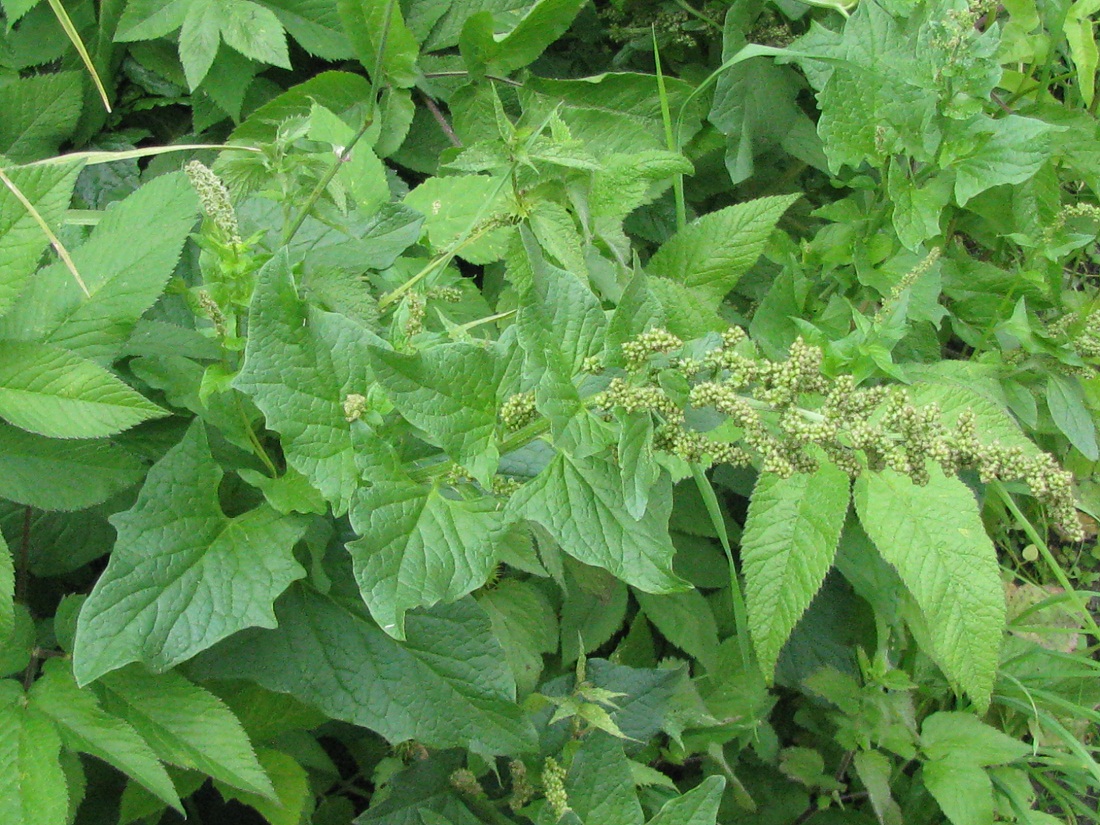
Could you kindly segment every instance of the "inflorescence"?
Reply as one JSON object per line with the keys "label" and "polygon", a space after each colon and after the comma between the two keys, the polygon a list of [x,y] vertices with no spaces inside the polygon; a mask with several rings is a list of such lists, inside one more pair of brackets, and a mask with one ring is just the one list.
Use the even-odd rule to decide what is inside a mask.
{"label": "inflorescence", "polygon": [[[914,406],[906,389],[896,386],[857,387],[852,376],[825,377],[822,350],[799,339],[792,344],[787,360],[773,361],[760,356],[739,327],[724,332],[718,345],[701,357],[677,358],[674,354],[684,343],[666,330],[651,330],[622,345],[629,377],[615,377],[595,402],[607,414],[617,407],[630,412],[649,411],[658,417],[655,447],[692,462],[758,466],[761,470],[787,477],[796,472],[813,472],[824,457],[854,478],[864,472],[888,469],[907,475],[917,486],[929,483],[928,461],[936,463],[949,475],[968,468],[977,471],[983,481],[1020,479],[1026,482],[1067,537],[1080,535],[1072,491],[1072,478],[1049,454],[979,439],[974,413],[966,410],[948,427],[937,404]],[[687,426],[688,409],[715,409],[737,429],[721,428],[719,438]],[[671,363],[691,384],[686,405],[673,399],[658,380],[660,363]]]}

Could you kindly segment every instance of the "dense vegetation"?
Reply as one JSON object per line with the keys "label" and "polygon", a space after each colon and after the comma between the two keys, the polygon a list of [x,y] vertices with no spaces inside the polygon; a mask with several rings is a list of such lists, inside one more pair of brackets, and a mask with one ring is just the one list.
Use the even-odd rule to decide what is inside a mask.
{"label": "dense vegetation", "polygon": [[314,825],[578,825],[1097,822],[1100,629],[1088,607],[1098,573],[1100,360],[1100,161],[1092,0],[858,0],[612,0],[0,0],[0,678],[0,824],[168,823]]}

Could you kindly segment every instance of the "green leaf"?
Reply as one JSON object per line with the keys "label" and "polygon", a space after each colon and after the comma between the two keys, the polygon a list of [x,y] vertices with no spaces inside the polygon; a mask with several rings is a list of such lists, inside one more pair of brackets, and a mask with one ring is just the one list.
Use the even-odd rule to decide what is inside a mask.
{"label": "green leaf", "polygon": [[515,702],[514,684],[501,648],[492,635],[489,620],[471,599],[406,616],[407,642],[398,643],[367,620],[330,599],[306,588],[296,586],[277,605],[278,631],[245,631],[197,659],[197,670],[210,678],[249,678],[272,690],[290,693],[334,718],[370,728],[394,743],[414,738],[430,747],[476,746],[501,755],[531,749],[535,735]]}
{"label": "green leaf", "polygon": [[882,825],[903,825],[904,821],[901,809],[891,795],[890,781],[893,767],[890,759],[881,752],[860,750],[855,753],[853,763],[860,780],[867,789],[872,808]]}
{"label": "green leaf", "polygon": [[353,527],[363,538],[348,544],[359,588],[372,615],[385,632],[397,639],[405,639],[405,612],[411,609],[455,600],[483,585],[496,564],[496,545],[501,537],[503,522],[494,497],[466,500],[446,498],[438,486],[428,487],[413,484],[382,481],[371,486],[360,495],[350,513]]}
{"label": "green leaf", "polygon": [[846,474],[830,463],[823,463],[815,473],[797,473],[785,479],[770,473],[760,474],[753,492],[741,542],[749,625],[761,670],[771,678],[781,649],[821,586],[834,560],[849,504],[849,480]]}
{"label": "green leaf", "polygon": [[[375,72],[378,61],[378,48],[384,41],[385,51],[381,64],[384,77],[392,84],[402,88],[412,87],[421,76],[416,64],[419,54],[419,45],[404,22],[400,4],[386,0],[337,0],[337,5],[344,30],[354,46],[356,55],[369,74]],[[386,17],[387,6],[391,6],[388,29]]]}
{"label": "green leaf", "polygon": [[861,524],[883,557],[894,566],[916,600],[929,627],[933,653],[949,677],[962,687],[982,711],[988,706],[999,657],[999,650],[1005,623],[1005,602],[995,550],[986,533],[972,493],[959,479],[946,477],[937,467],[932,469],[930,482],[924,487],[915,486],[908,477],[891,471],[863,475],[856,482],[854,497]]}
{"label": "green leaf", "polygon": [[493,633],[501,645],[516,681],[519,695],[524,696],[535,689],[543,669],[543,655],[554,653],[558,647],[558,620],[555,610],[541,590],[529,582],[508,578],[478,594],[477,600],[492,622]]}
{"label": "green leaf", "polygon": [[1092,18],[1100,9],[1100,4],[1095,0],[1076,0],[1066,14],[1063,28],[1076,71],[1081,96],[1086,108],[1091,108],[1095,91],[1095,78],[1099,56],[1094,31],[1094,22]]}
{"label": "green leaf", "polygon": [[0,639],[4,640],[8,639],[14,629],[14,609],[15,575],[13,559],[2,534],[0,534]]}
{"label": "green leaf", "polygon": [[126,720],[145,740],[163,761],[184,768],[202,771],[215,779],[239,789],[274,799],[274,790],[257,759],[247,736],[236,718],[218,698],[174,671],[153,675],[139,665],[134,665],[108,675],[98,684],[106,710]]}
{"label": "green leaf", "polygon": [[982,120],[954,138],[961,145],[974,144],[975,148],[966,158],[945,160],[956,172],[955,197],[961,207],[974,196],[994,186],[1021,183],[1034,176],[1051,155],[1051,132],[1056,128],[1040,120],[1013,115],[995,120]]}
{"label": "green leaf", "polygon": [[687,589],[687,584],[672,572],[671,561],[675,551],[668,534],[668,519],[671,512],[671,485],[666,475],[652,490],[648,508],[641,519],[635,519],[627,512],[621,481],[611,462],[593,457],[578,459],[559,453],[542,472],[513,495],[506,508],[506,516],[525,518],[540,524],[551,533],[566,553],[587,564],[604,568],[620,579],[646,592],[665,593]]}
{"label": "green leaf", "polygon": [[[412,190],[403,202],[425,216],[425,226],[433,251],[449,250],[469,230],[479,223],[488,221],[505,213],[508,204],[503,196],[503,183],[507,178],[493,178],[483,175],[463,175],[448,177],[431,177]],[[509,230],[498,227],[456,250],[459,257],[475,264],[487,264],[500,259],[504,253]]]}
{"label": "green leaf", "polygon": [[216,786],[225,800],[236,800],[257,810],[270,825],[298,825],[311,810],[312,795],[306,770],[292,756],[277,750],[265,748],[258,751],[257,756],[265,772],[273,784],[277,801],[255,794],[243,792],[219,782]]}
{"label": "green leaf", "polygon": [[649,821],[647,825],[715,825],[726,782],[723,776],[709,776],[691,790],[666,802],[654,817]]}
{"label": "green leaf", "polygon": [[581,821],[603,825],[641,825],[644,818],[634,787],[631,771],[621,743],[611,735],[594,730],[585,737],[571,764],[565,783],[569,806],[581,817]]}
{"label": "green leaf", "polygon": [[636,209],[652,201],[661,191],[653,184],[666,180],[670,186],[675,174],[693,174],[694,168],[690,162],[680,154],[661,149],[654,149],[632,154],[615,154],[605,159],[603,169],[593,173],[589,192],[588,205],[594,218],[607,220],[615,225]]}
{"label": "green leaf", "polygon": [[277,16],[269,9],[250,0],[219,0],[218,5],[221,16],[220,27],[221,37],[225,44],[253,60],[287,69],[291,68],[284,29]]}
{"label": "green leaf", "polygon": [[354,51],[343,30],[337,7],[329,0],[264,0],[264,4],[273,10],[286,29],[308,53],[330,61],[348,60],[354,58]]}
{"label": "green leaf", "polygon": [[[482,825],[484,820],[473,815],[465,805],[462,797],[451,783],[450,778],[454,771],[465,764],[465,756],[455,750],[432,753],[427,759],[417,759],[408,767],[396,774],[388,784],[385,798],[373,805],[355,821],[355,825],[426,825],[440,821],[455,825]],[[433,813],[441,819],[430,819]],[[339,820],[341,825],[347,820]]]}
{"label": "green leaf", "polygon": [[207,74],[215,59],[221,39],[220,30],[221,15],[218,6],[220,0],[189,0],[189,5],[183,21],[179,39],[179,53],[188,85],[193,92],[198,87]]}
{"label": "green leaf", "polygon": [[183,172],[158,177],[106,211],[87,242],[72,252],[74,261],[90,294],[86,294],[76,283],[67,267],[59,262],[39,272],[8,315],[0,323],[0,336],[23,340],[37,340],[62,346],[80,355],[101,360],[113,360],[143,314],[160,297],[179,260],[183,246],[196,221],[199,200]]}
{"label": "green leaf", "polygon": [[138,483],[144,474],[144,466],[122,447],[105,439],[82,441],[49,439],[0,423],[0,497],[42,510],[79,510],[104,502],[113,495]]}
{"label": "green leaf", "polygon": [[114,38],[115,42],[128,42],[157,39],[173,32],[181,27],[192,0],[129,0],[119,20]]}
{"label": "green leaf", "polygon": [[563,664],[570,664],[580,657],[595,650],[606,642],[622,628],[628,605],[628,589],[622,582],[603,569],[571,564],[567,567],[566,589],[561,607],[561,648]]}
{"label": "green leaf", "polygon": [[716,661],[719,646],[718,631],[710,605],[698,590],[662,595],[654,595],[636,591],[634,595],[650,621],[666,639],[700,662],[707,670],[711,670]]}
{"label": "green leaf", "polygon": [[36,6],[42,0],[0,0],[0,4],[7,19],[7,24],[9,28],[11,27],[28,12]]}
{"label": "green leaf", "polygon": [[929,716],[922,722],[921,733],[922,748],[929,758],[933,760],[972,764],[980,766],[1000,765],[1020,759],[1031,752],[1031,746],[983,722],[971,713],[940,711]]}
{"label": "green leaf", "polygon": [[994,821],[993,788],[988,774],[979,766],[947,760],[930,762],[924,765],[922,773],[925,785],[953,825],[991,825]]}
{"label": "green leaf", "polygon": [[5,680],[0,683],[0,763],[5,767],[0,773],[0,821],[8,825],[65,825],[69,820],[68,793],[66,779],[59,761],[61,741],[54,724],[34,708],[26,706],[23,692],[15,681]]}
{"label": "green leaf", "polygon": [[244,364],[233,385],[249,396],[265,415],[268,427],[280,434],[288,463],[302,474],[325,496],[338,516],[346,512],[358,483],[351,431],[343,406],[348,394],[366,394],[371,384],[367,345],[380,342],[373,334],[346,318],[309,307],[297,296],[286,252],[280,253],[261,269],[249,313],[250,324]]}
{"label": "green leaf", "polygon": [[647,269],[651,274],[668,278],[687,287],[697,289],[715,300],[724,297],[757,260],[781,215],[802,195],[795,194],[760,198],[710,213],[698,219],[664,243],[649,261]]}
{"label": "green leaf", "polygon": [[[0,317],[5,314],[24,288],[49,243],[48,238],[32,215],[7,187],[0,187]],[[35,207],[41,217],[56,232],[72,197],[73,189],[82,164],[68,163],[24,168],[9,168],[4,170],[14,184]]]}
{"label": "green leaf", "polygon": [[58,154],[59,145],[70,137],[79,119],[82,107],[82,75],[75,71],[64,71],[11,80],[0,88],[0,110],[4,115],[0,120],[0,153],[17,162],[31,161]]}
{"label": "green leaf", "polygon": [[1096,461],[1100,455],[1096,435],[1096,426],[1086,405],[1085,398],[1078,381],[1052,372],[1048,377],[1046,399],[1052,418],[1057,426],[1073,445],[1090,461]]}
{"label": "green leaf", "polygon": [[293,546],[305,532],[306,522],[295,516],[283,516],[264,504],[231,520],[223,514],[217,495],[223,471],[211,457],[204,425],[196,420],[182,440],[152,468],[133,508],[110,519],[120,536],[106,568],[80,612],[73,665],[79,684],[86,684],[127,663],[141,661],[157,672],[167,670],[237,631],[252,626],[275,627],[273,600],[306,572],[293,557]]}
{"label": "green leaf", "polygon": [[149,419],[168,415],[166,411],[149,401],[102,367],[60,348],[51,345],[0,340],[0,417],[21,428],[52,438],[98,438],[114,434]]}
{"label": "green leaf", "polygon": [[182,814],[183,808],[170,778],[148,744],[127,722],[104,711],[92,691],[81,689],[77,686],[68,663],[55,659],[45,663],[43,675],[33,686],[30,695],[30,705],[56,721],[68,748],[102,759],[138,782],[159,798]]}
{"label": "green leaf", "polygon": [[653,426],[651,414],[647,411],[630,413],[620,412],[616,414],[620,423],[618,447],[618,460],[626,510],[635,519],[642,518],[648,503],[650,491],[659,479],[661,471],[653,450]]}
{"label": "green leaf", "polygon": [[442,344],[410,355],[376,347],[369,348],[370,363],[376,377],[401,415],[437,441],[450,457],[465,468],[486,487],[496,470],[499,458],[494,438],[496,425],[496,397],[494,352],[480,345],[463,343]]}
{"label": "green leaf", "polygon": [[560,38],[569,29],[585,0],[537,0],[505,35],[496,33],[496,21],[491,12],[480,12],[467,18],[459,42],[462,55],[469,67],[507,75],[535,61],[548,46]]}

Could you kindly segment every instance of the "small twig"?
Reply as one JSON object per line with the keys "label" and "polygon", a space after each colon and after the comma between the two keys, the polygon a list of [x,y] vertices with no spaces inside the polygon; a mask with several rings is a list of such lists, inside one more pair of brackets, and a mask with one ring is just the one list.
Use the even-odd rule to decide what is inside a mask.
{"label": "small twig", "polygon": [[423,100],[428,109],[438,124],[453,146],[457,148],[462,148],[463,144],[447,120],[445,116],[433,99],[427,94],[422,91],[420,93]]}

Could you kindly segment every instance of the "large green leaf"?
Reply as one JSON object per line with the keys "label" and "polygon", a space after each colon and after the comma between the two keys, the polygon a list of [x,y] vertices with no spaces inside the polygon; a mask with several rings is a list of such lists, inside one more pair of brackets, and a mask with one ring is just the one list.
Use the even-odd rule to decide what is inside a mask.
{"label": "large green leaf", "polygon": [[112,360],[142,315],[161,295],[178,262],[183,245],[194,226],[199,202],[186,176],[180,172],[158,177],[106,211],[87,242],[73,252],[73,259],[90,295],[81,289],[66,266],[56,263],[40,272],[0,324],[0,337],[51,342],[89,358]]}
{"label": "large green leaf", "polygon": [[8,80],[0,89],[0,110],[4,115],[0,120],[0,154],[18,162],[31,161],[57,154],[60,143],[70,136],[79,120],[82,104],[82,79],[78,71],[64,71]]}
{"label": "large green leaf", "polygon": [[[380,44],[384,43],[385,50],[381,62],[382,73],[389,82],[400,87],[412,87],[420,76],[416,64],[420,47],[403,20],[400,3],[390,3],[386,0],[337,0],[337,5],[344,29],[355,49],[357,57],[368,72],[373,74],[378,64],[378,52]],[[391,9],[387,27],[386,11],[389,4]]]}
{"label": "large green leaf", "polygon": [[52,345],[0,340],[0,416],[16,426],[47,437],[83,439],[109,436],[149,419],[164,416],[168,413],[148,400],[103,368],[68,351]]}
{"label": "large green leaf", "polygon": [[305,50],[326,60],[335,61],[354,58],[354,51],[344,31],[336,5],[329,0],[263,0],[263,4],[273,10],[286,29]]}
{"label": "large green leaf", "polygon": [[271,10],[250,0],[190,0],[182,20],[179,41],[179,52],[188,84],[192,90],[196,89],[207,76],[222,42],[250,59],[290,69],[290,64],[285,35],[281,22]]}
{"label": "large green leaf", "polygon": [[345,317],[310,308],[297,296],[286,252],[280,252],[260,272],[249,315],[250,325],[244,365],[233,385],[251,397],[259,409],[264,412],[269,427],[283,436],[283,446],[288,463],[308,478],[311,484],[321,491],[338,516],[346,512],[358,482],[350,426],[343,404],[349,394],[366,395],[371,383],[367,345],[380,342],[377,337]]}
{"label": "large green leaf", "polygon": [[[7,187],[0,187],[0,316],[4,315],[23,289],[49,243],[48,238],[34,217]],[[68,163],[25,168],[11,168],[5,170],[12,182],[33,205],[43,220],[56,231],[69,204],[81,164]]]}
{"label": "large green leaf", "polygon": [[23,692],[15,680],[0,681],[0,763],[5,767],[0,773],[0,821],[8,825],[65,825],[68,821],[68,793],[66,779],[59,761],[61,741],[54,724],[37,710],[26,705]]}
{"label": "large green leaf", "polygon": [[33,685],[30,695],[31,705],[56,722],[68,748],[92,755],[112,765],[139,783],[182,814],[183,809],[170,777],[148,744],[129,723],[104,711],[93,691],[77,687],[68,662],[53,659],[45,664],[43,676]]}
{"label": "large green leaf", "polygon": [[584,563],[604,568],[620,579],[646,592],[665,593],[687,589],[687,584],[672,572],[671,561],[675,551],[668,533],[668,519],[671,512],[671,486],[667,476],[657,483],[651,492],[648,506],[641,519],[634,519],[627,511],[621,482],[615,467],[608,461],[593,457],[578,459],[559,453],[540,474],[514,494],[507,506],[507,514],[539,523],[551,533],[565,552]]}
{"label": "large green leaf", "polygon": [[754,489],[741,542],[749,627],[762,670],[770,679],[781,649],[821,586],[835,556],[849,503],[849,481],[847,475],[830,463],[823,463],[815,473],[797,473],[785,479],[768,472],[760,475]]}
{"label": "large green leaf", "polygon": [[141,480],[144,468],[141,463],[122,447],[105,439],[81,441],[49,439],[0,423],[0,498],[44,510],[78,510],[98,504]]}
{"label": "large green leaf", "polygon": [[370,348],[370,363],[376,377],[402,416],[436,440],[447,453],[486,487],[496,470],[498,455],[494,439],[496,424],[496,391],[493,351],[475,344],[451,343],[429,348],[414,354],[405,354],[377,347]]}
{"label": "large green leaf", "polygon": [[921,727],[921,747],[929,758],[935,760],[950,760],[984,766],[1004,764],[1022,758],[1031,752],[1031,748],[1026,742],[1006,734],[986,723],[971,713],[939,711],[925,718]]}
{"label": "large green leaf", "polygon": [[258,811],[270,825],[299,825],[307,814],[312,811],[313,797],[307,772],[297,760],[283,751],[267,748],[258,750],[257,755],[260,762],[273,785],[277,797],[275,801],[262,796],[237,790],[220,782],[215,784],[224,799],[235,800],[251,807]]}
{"label": "large green leaf", "polygon": [[494,634],[500,643],[516,680],[518,692],[522,696],[534,691],[543,668],[543,655],[556,652],[558,645],[558,622],[557,615],[547,596],[531,582],[511,578],[500,581],[495,587],[484,589],[477,597],[478,603],[490,618]]}
{"label": "large green leaf", "polygon": [[894,566],[916,600],[929,627],[933,653],[949,677],[958,683],[982,710],[988,706],[996,672],[1005,620],[1005,605],[996,552],[985,531],[973,494],[959,479],[946,477],[938,468],[933,468],[930,482],[922,487],[915,486],[908,477],[891,471],[863,475],[856,483],[854,497],[861,524],[883,557]]}
{"label": "large green leaf", "polygon": [[697,589],[685,592],[659,595],[636,591],[635,596],[650,622],[659,630],[664,637],[710,670],[716,661],[719,646],[718,631],[712,610],[705,597]]}
{"label": "large green leaf", "polygon": [[308,525],[300,517],[281,515],[265,504],[232,519],[223,515],[217,494],[223,471],[211,457],[204,425],[196,420],[183,439],[151,469],[133,508],[110,519],[118,531],[118,541],[107,566],[82,609],[77,630],[74,667],[79,682],[84,685],[129,662],[140,661],[156,671],[165,671],[237,631],[251,626],[274,627],[276,623],[272,602],[290,583],[306,574],[293,555],[293,547]]}
{"label": "large green leaf", "polygon": [[584,822],[603,825],[641,825],[644,819],[642,809],[636,794],[629,764],[620,742],[610,735],[601,731],[593,731],[585,737],[571,764],[566,780],[566,788],[569,805]]}
{"label": "large green leaf", "polygon": [[493,637],[489,621],[471,599],[406,616],[407,641],[399,644],[371,623],[333,600],[304,587],[295,587],[277,605],[278,631],[245,631],[197,659],[197,671],[209,677],[251,679],[270,689],[291,694],[335,718],[368,727],[393,742],[415,739],[430,747],[472,747],[500,754],[528,750],[533,744],[533,732],[516,703],[514,684],[501,648]]}
{"label": "large green leaf", "polygon": [[974,151],[967,156],[953,161],[950,166],[956,171],[955,196],[960,205],[964,205],[974,196],[994,186],[1021,183],[1034,176],[1050,157],[1052,126],[1040,120],[1012,115],[1000,119],[983,121],[968,128],[964,134],[957,136],[959,145],[975,145]]}
{"label": "large green leaf", "polygon": [[776,224],[786,210],[801,196],[797,194],[759,198],[704,215],[666,241],[648,262],[647,269],[651,274],[665,277],[699,291],[715,300],[724,297],[757,260]]}
{"label": "large green leaf", "polygon": [[648,823],[648,825],[715,825],[726,782],[723,776],[709,776],[697,786],[681,796],[669,800]]}
{"label": "large green leaf", "polygon": [[360,591],[375,620],[391,637],[405,639],[405,611],[458,599],[484,584],[496,564],[496,547],[504,525],[494,497],[466,500],[447,498],[438,486],[430,487],[406,483],[379,482],[362,493],[351,511],[352,525],[362,538],[346,546],[351,554]]}
{"label": "large green leaf", "polygon": [[926,788],[936,800],[952,825],[992,825],[994,818],[993,786],[986,771],[975,765],[947,760],[930,762],[924,766],[922,775]]}
{"label": "large green leaf", "polygon": [[559,39],[569,28],[586,0],[537,0],[506,34],[499,35],[494,15],[486,10],[468,18],[461,34],[460,45],[462,54],[469,66],[506,75],[535,61],[549,45]]}
{"label": "large green leaf", "polygon": [[258,761],[246,734],[235,716],[218,698],[174,671],[154,675],[138,664],[107,675],[98,685],[106,710],[125,720],[143,737],[160,759],[183,768],[201,771],[220,781],[239,789],[274,799],[275,795],[271,783]]}

